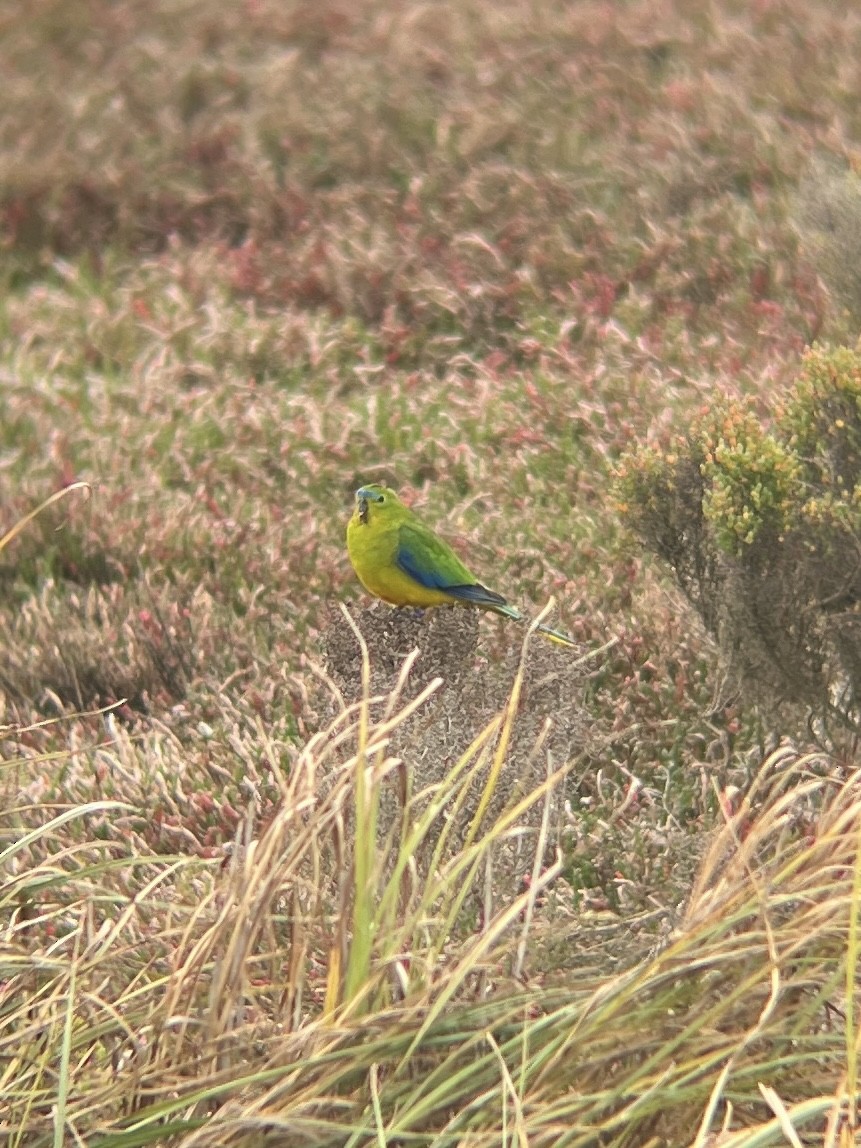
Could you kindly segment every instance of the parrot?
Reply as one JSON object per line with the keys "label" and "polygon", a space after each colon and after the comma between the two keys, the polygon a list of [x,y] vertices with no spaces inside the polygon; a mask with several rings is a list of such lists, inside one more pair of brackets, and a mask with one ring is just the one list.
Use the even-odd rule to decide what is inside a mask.
{"label": "parrot", "polygon": [[[350,561],[360,582],[369,593],[395,606],[432,607],[446,605],[469,606],[487,610],[519,622],[528,619],[502,596],[481,584],[446,542],[404,505],[393,490],[378,483],[360,486],[355,495],[355,507],[347,528],[347,545]],[[535,628],[551,641],[576,648],[577,643],[562,632],[540,624]]]}

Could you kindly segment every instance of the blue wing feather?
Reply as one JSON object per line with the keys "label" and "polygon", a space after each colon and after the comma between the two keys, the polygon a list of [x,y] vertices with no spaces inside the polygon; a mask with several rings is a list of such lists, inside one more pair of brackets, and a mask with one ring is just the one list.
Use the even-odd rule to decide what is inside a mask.
{"label": "blue wing feather", "polygon": [[[395,563],[401,571],[425,588],[439,590],[456,599],[486,608],[517,621],[524,621],[524,616],[517,608],[507,603],[505,598],[474,581],[455,582],[455,578],[472,578],[469,571],[446,544],[436,537],[417,532],[407,523],[399,528],[397,550],[394,556]],[[540,624],[536,629],[553,641],[576,648],[575,641],[561,632]]]}
{"label": "blue wing feather", "polygon": [[[476,582],[468,583],[453,583],[450,576],[446,576],[441,564],[436,565],[427,558],[425,541],[406,527],[402,527],[399,533],[398,548],[395,557],[396,564],[402,571],[421,585],[429,589],[441,590],[455,598],[482,606],[493,608],[504,606],[508,609],[505,598]],[[469,573],[452,552],[451,559],[464,574]]]}
{"label": "blue wing feather", "polygon": [[446,592],[459,599],[485,606],[507,606],[506,600],[501,595],[489,590],[480,583],[446,587]]}
{"label": "blue wing feather", "polygon": [[395,558],[397,566],[405,573],[421,585],[430,589],[448,589],[445,583],[445,579],[438,569],[434,569],[426,562],[421,561],[417,550],[411,547],[402,529],[399,540],[399,545]]}

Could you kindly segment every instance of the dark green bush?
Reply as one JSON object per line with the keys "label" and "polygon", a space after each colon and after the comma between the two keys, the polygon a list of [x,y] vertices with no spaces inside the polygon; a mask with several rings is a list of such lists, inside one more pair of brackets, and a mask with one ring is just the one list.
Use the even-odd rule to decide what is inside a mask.
{"label": "dark green bush", "polygon": [[666,449],[645,448],[629,453],[622,462],[618,478],[623,517],[646,546],[671,566],[679,585],[718,642],[723,658],[738,684],[762,703],[799,703],[821,717],[835,717],[854,729],[861,725],[861,350],[816,348],[806,351],[797,383],[764,425],[748,401],[720,399]]}

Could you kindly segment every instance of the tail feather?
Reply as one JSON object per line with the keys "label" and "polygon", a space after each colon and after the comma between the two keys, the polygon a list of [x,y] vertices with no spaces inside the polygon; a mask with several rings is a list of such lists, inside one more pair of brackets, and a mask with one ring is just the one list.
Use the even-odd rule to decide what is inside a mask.
{"label": "tail feather", "polygon": [[[540,623],[536,627],[536,631],[549,640],[566,647],[579,648],[579,644],[563,632]],[[518,622],[528,622],[526,616],[515,607],[506,603],[502,605],[494,605],[490,607],[497,613]]]}
{"label": "tail feather", "polygon": [[502,604],[491,604],[488,608],[500,615],[515,621],[521,622],[526,620],[521,611],[503,600]]}
{"label": "tail feather", "polygon": [[[468,602],[487,609],[517,622],[523,622],[529,620],[518,608],[510,604],[501,596],[478,583],[461,586],[445,586],[445,592],[462,601]],[[539,623],[535,630],[551,641],[568,647],[577,648],[579,644],[562,632]]]}
{"label": "tail feather", "polygon": [[504,597],[478,583],[459,585],[443,585],[439,587],[444,592],[462,601],[467,602],[496,611],[512,618],[519,617],[519,612],[508,604]]}

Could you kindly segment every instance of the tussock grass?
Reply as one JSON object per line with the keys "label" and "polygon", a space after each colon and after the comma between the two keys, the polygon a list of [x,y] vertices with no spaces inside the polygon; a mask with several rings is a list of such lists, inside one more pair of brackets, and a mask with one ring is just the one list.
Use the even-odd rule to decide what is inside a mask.
{"label": "tussock grass", "polygon": [[[429,988],[447,970],[433,1013],[485,972],[486,955],[533,914],[536,899],[560,868],[534,866],[531,888],[496,913],[488,902],[486,922],[475,937],[455,942],[460,905],[474,884],[482,882],[494,849],[533,803],[545,802],[541,840],[548,842],[548,797],[566,771],[548,768],[546,782],[496,817],[485,817],[516,709],[519,678],[511,702],[432,791],[424,809],[404,799],[402,820],[381,849],[374,830],[381,791],[404,771],[386,751],[393,733],[432,692],[432,687],[401,707],[397,689],[382,703],[366,695],[298,753],[287,776],[276,773],[280,798],[262,826],[256,796],[249,802],[226,861],[157,856],[148,847],[143,811],[126,801],[80,803],[12,840],[3,855],[12,872],[2,891],[8,917],[5,967],[7,978],[12,1129],[28,1137],[51,1118],[51,1090],[74,1063],[75,1094],[67,1096],[69,1127],[78,1127],[82,1112],[90,1129],[150,1103],[163,1070],[185,1098],[175,1109],[188,1127],[201,1072],[216,1074],[203,1090],[216,1096],[241,1066],[249,1076],[249,1039],[259,1070],[287,1032],[335,1023],[335,1018],[371,1014]],[[488,756],[495,762],[465,843],[446,860],[440,843],[422,881],[415,867],[414,852],[450,803],[458,804]],[[115,731],[116,781],[132,795],[159,743],[139,741]],[[158,1116],[137,1117],[159,1137],[172,1105],[166,1092],[157,1102]],[[63,847],[60,830],[71,820],[86,822],[86,837]],[[35,811],[7,810],[9,828]],[[123,1079],[133,1092],[119,1096],[110,1085]],[[196,1071],[183,1087],[177,1077],[192,1063]],[[13,1056],[12,1031],[27,1037]]]}
{"label": "tussock grass", "polygon": [[[487,729],[506,704],[522,656],[520,628],[501,626],[496,650],[481,652],[478,641],[481,624],[477,613],[455,610],[412,611],[394,610],[380,603],[358,614],[356,621],[367,647],[372,673],[369,685],[373,693],[385,695],[403,678],[401,687],[410,698],[434,683],[434,693],[409,722],[402,722],[392,740],[392,752],[412,763],[403,782],[414,791],[412,800],[425,805],[435,790],[446,787],[454,764],[471,748],[478,730]],[[528,665],[517,688],[517,719],[507,736],[504,771],[494,782],[492,796],[485,791],[489,780],[480,775],[447,815],[430,864],[458,850],[476,834],[476,812],[486,800],[491,818],[543,784],[549,761],[570,771],[576,759],[579,771],[588,767],[581,757],[586,746],[582,700],[584,666],[567,650],[558,650],[539,638],[530,644]],[[340,706],[362,696],[364,663],[353,634],[342,625],[333,625],[324,637],[330,689],[335,686]],[[508,893],[532,871],[532,843],[529,837],[511,841],[505,862],[497,856],[495,886],[501,881]],[[391,799],[381,807],[381,830],[390,832],[401,811]],[[521,819],[535,832],[546,814],[535,804]],[[552,821],[558,827],[564,814],[557,804]],[[439,821],[425,844],[443,825]],[[323,712],[332,708],[320,699]]]}
{"label": "tussock grass", "polygon": [[[400,767],[389,751],[393,734],[433,693],[433,683],[415,700],[364,695],[296,757],[267,826],[255,829],[252,800],[225,861],[149,852],[135,827],[138,811],[128,802],[93,802],[65,810],[4,846],[4,1068],[7,1127],[16,1143],[49,1143],[55,1128],[109,1144],[346,1143],[374,1135],[420,1143],[496,1143],[512,1125],[533,1143],[580,1143],[685,1142],[726,1120],[740,1144],[755,1144],[784,1096],[797,1129],[846,1118],[851,1087],[858,901],[857,846],[861,822],[856,773],[842,774],[827,760],[780,750],[769,759],[710,844],[687,904],[662,946],[615,977],[591,968],[556,976],[541,970],[541,953],[559,927],[551,905],[561,861],[534,868],[529,888],[494,906],[472,933],[456,926],[468,888],[482,885],[493,854],[531,804],[545,807],[565,768],[500,815],[479,823],[457,851],[416,880],[416,847],[489,755],[503,769],[522,673],[507,706],[454,766],[423,809],[405,800],[401,822],[380,848],[374,828],[383,789],[398,782]],[[589,914],[569,923],[568,944],[589,944]],[[87,824],[86,839],[64,847],[61,832],[72,820]],[[355,833],[344,832],[348,811],[355,815]]]}

